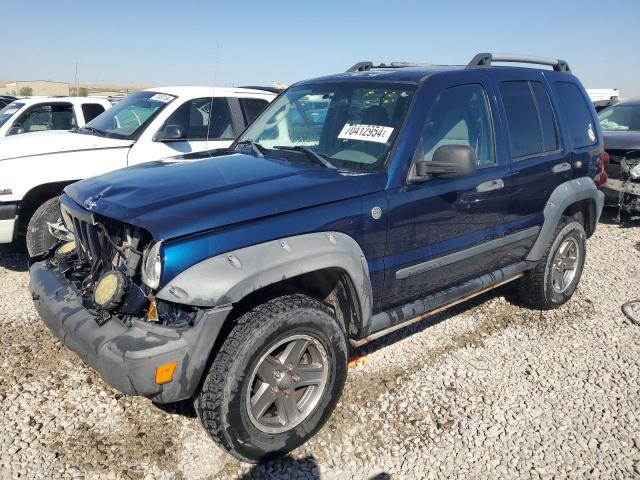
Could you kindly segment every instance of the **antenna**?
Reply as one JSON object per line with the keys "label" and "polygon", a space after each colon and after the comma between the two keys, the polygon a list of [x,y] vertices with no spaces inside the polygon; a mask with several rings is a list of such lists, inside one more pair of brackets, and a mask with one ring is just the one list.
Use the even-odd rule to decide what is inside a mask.
{"label": "antenna", "polygon": [[220,44],[216,44],[216,54],[214,66],[214,72],[213,79],[212,92],[210,102],[209,117],[207,127],[207,131],[205,147],[205,151],[208,151],[208,145],[210,133],[210,129],[213,116],[213,101],[215,92],[215,88],[217,81],[217,74],[219,58],[220,48]]}

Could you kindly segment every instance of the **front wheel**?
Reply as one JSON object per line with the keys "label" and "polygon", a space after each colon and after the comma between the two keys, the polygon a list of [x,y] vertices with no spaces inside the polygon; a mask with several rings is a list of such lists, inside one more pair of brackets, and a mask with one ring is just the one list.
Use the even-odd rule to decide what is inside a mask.
{"label": "front wheel", "polygon": [[48,225],[63,226],[62,219],[58,197],[55,197],[46,201],[37,208],[28,223],[26,234],[26,243],[28,252],[30,256],[34,256],[49,250],[58,242],[58,238],[52,235]]}
{"label": "front wheel", "polygon": [[220,348],[204,381],[202,389],[195,401],[196,410],[204,427],[215,441],[241,461],[255,462],[291,451],[306,441],[324,424],[339,399],[346,378],[348,353],[345,334],[335,318],[322,303],[303,295],[296,294],[276,298],[254,308],[238,319]]}

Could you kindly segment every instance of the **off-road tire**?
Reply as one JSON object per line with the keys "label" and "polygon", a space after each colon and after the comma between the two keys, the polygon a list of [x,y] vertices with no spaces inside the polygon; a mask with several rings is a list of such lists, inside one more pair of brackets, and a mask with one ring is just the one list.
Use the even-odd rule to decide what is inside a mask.
{"label": "off-road tire", "polygon": [[48,250],[56,244],[58,240],[50,234],[48,227],[48,223],[56,223],[61,219],[61,215],[58,197],[55,197],[46,201],[38,207],[30,219],[27,227],[26,236],[26,244],[28,252],[30,256],[35,256]]}
{"label": "off-road tire", "polygon": [[[248,311],[238,318],[215,356],[198,395],[194,399],[195,408],[201,423],[215,441],[228,452],[240,460],[253,463],[284,454],[301,445],[319,429],[329,417],[341,394],[347,374],[348,349],[345,334],[339,323],[325,305],[303,294],[291,294],[272,299]],[[327,356],[328,372],[321,396],[314,408],[302,422],[289,430],[279,433],[268,433],[258,429],[248,416],[247,397],[251,374],[265,354],[281,340],[297,334],[310,336],[319,341],[326,351]]]}
{"label": "off-road tire", "polygon": [[[522,301],[528,305],[541,310],[547,310],[556,308],[567,302],[573,294],[579,282],[583,270],[586,253],[586,232],[581,222],[573,217],[563,217],[559,223],[554,234],[553,240],[542,259],[537,263],[536,267],[528,271],[518,283],[518,292]],[[551,267],[556,253],[559,248],[568,237],[573,237],[577,242],[579,254],[577,261],[577,269],[573,278],[566,290],[560,293],[554,290],[552,283]]]}

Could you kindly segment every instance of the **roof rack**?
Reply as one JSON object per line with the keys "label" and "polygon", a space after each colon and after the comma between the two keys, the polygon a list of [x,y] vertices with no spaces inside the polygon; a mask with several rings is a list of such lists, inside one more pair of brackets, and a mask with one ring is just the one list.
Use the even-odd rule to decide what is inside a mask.
{"label": "roof rack", "polygon": [[424,63],[400,62],[391,62],[387,64],[383,63],[377,64],[377,65],[370,61],[362,61],[364,62],[359,62],[354,65],[345,71],[346,73],[353,72],[357,72],[368,71],[375,68],[401,68],[410,67],[429,66],[433,65]]}
{"label": "roof rack", "polygon": [[533,56],[509,54],[479,53],[473,57],[473,58],[466,68],[475,68],[490,67],[492,62],[525,63],[552,66],[555,71],[565,72],[570,73],[571,71],[567,62],[563,60]]}

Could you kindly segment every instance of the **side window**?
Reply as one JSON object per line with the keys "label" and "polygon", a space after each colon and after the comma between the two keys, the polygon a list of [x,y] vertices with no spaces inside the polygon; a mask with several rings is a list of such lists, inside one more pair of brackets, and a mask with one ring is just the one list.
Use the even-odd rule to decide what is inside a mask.
{"label": "side window", "polygon": [[483,166],[495,164],[494,136],[488,101],[484,88],[476,83],[448,88],[438,95],[428,113],[422,135],[422,142],[424,153],[424,160],[431,161],[434,153],[440,146],[453,144],[469,146],[475,150],[477,166]]}
{"label": "side window", "polygon": [[99,104],[86,103],[81,106],[85,122],[85,124],[89,122],[99,115],[105,111],[105,107]]}
{"label": "side window", "polygon": [[186,136],[185,140],[227,139],[231,139],[235,138],[236,133],[233,128],[230,109],[226,98],[198,98],[186,102],[177,109],[165,122],[162,128],[168,125],[177,125],[182,128]]}
{"label": "side window", "polygon": [[556,86],[562,110],[568,123],[568,131],[572,141],[573,147],[578,148],[588,146],[594,144],[596,139],[592,115],[589,107],[581,91],[575,84],[567,82],[556,82]]}
{"label": "side window", "polygon": [[240,98],[239,100],[241,105],[244,116],[245,122],[247,124],[251,123],[258,115],[269,103],[265,100],[256,98]]}
{"label": "side window", "polygon": [[44,104],[36,106],[26,111],[14,124],[14,126],[20,126],[27,132],[51,130],[69,130],[77,126],[75,115],[71,104],[63,103],[57,103],[53,104]]}
{"label": "side window", "polygon": [[553,109],[545,86],[540,82],[530,82],[533,93],[535,98],[539,116],[543,143],[543,152],[549,152],[559,149],[558,138],[558,133]]}
{"label": "side window", "polygon": [[533,81],[509,81],[500,83],[500,90],[507,117],[510,140],[511,153],[513,160],[553,151],[558,148],[558,136],[554,113],[545,87],[541,82]]}

